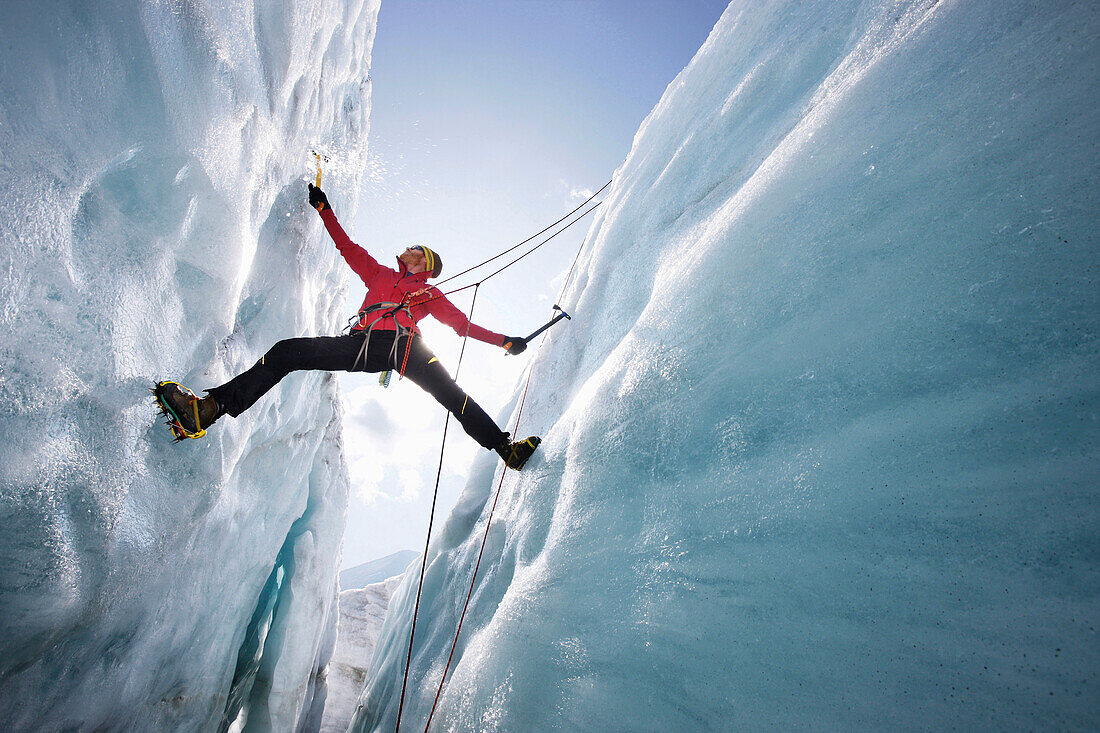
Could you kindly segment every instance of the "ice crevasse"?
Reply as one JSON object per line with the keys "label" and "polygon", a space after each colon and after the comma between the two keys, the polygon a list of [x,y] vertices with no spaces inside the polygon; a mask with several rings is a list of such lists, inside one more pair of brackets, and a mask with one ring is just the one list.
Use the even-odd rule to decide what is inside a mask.
{"label": "ice crevasse", "polygon": [[[598,213],[564,304],[575,319],[546,337],[534,358],[519,432],[542,432],[541,452],[521,474],[506,476],[492,523],[484,534],[499,469],[489,457],[474,464],[466,491],[430,547],[401,728],[421,731],[429,715],[484,535],[484,556],[432,730],[497,730],[1088,729],[1098,725],[1098,444],[1097,252],[1098,14],[1093,3],[992,1],[810,2],[732,2],[698,53],[645,120]],[[394,595],[352,731],[389,731],[396,724],[417,580],[411,574]]]}
{"label": "ice crevasse", "polygon": [[[530,467],[506,478],[433,730],[647,730],[1098,727],[1098,511],[1096,289],[1098,15],[1092,3],[971,0],[793,2],[735,1],[641,127],[597,217],[563,303],[575,320],[552,331],[534,356],[520,429],[546,438]],[[339,151],[329,192],[355,191],[364,166],[376,2],[266,4],[144,2],[6,7],[0,59],[0,265],[0,717],[13,729],[317,730],[326,696],[322,672],[333,649],[335,570],[347,488],[333,380],[323,375],[295,374],[252,410],[200,441],[171,446],[142,390],[165,375],[202,388],[241,370],[286,334],[330,333],[342,314],[347,274],[302,201],[304,151],[313,144]],[[402,728],[424,728],[479,551],[499,467],[490,457],[474,464],[466,491],[430,548]],[[351,730],[391,730],[396,720],[416,582],[410,575],[395,592]],[[350,215],[353,196],[333,203]]]}
{"label": "ice crevasse", "polygon": [[289,335],[331,333],[342,316],[348,277],[304,199],[311,145],[336,154],[324,173],[337,203],[348,216],[365,163],[370,100],[369,63],[379,2],[150,2],[13,4],[5,7],[0,32],[0,147],[4,170],[0,183],[0,561],[0,717],[6,730],[317,730],[326,693],[321,673],[334,645],[336,569],[348,490],[335,381],[325,374],[294,375],[256,409],[213,430],[206,439],[175,445],[157,421],[149,390],[154,379],[172,378],[196,388],[211,387],[254,363],[272,343]]}

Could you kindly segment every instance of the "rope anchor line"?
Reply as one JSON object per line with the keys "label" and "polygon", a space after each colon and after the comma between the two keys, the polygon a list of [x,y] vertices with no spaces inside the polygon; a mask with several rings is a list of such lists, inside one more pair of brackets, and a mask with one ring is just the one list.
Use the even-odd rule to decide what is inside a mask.
{"label": "rope anchor line", "polygon": [[[416,627],[437,500],[450,417],[449,411],[445,420],[429,522],[422,559],[404,672],[395,733],[399,733],[407,687]],[[424,730],[428,732],[449,672],[476,581],[492,520],[507,471],[506,467],[501,473],[483,535],[478,556],[446,664],[440,680]],[[475,283],[446,293],[446,295],[473,287],[474,291],[467,319],[472,320],[478,290],[483,282],[526,257],[593,211],[602,202],[597,202],[580,216],[522,255]],[[479,264],[449,278],[453,279],[480,267],[514,250],[549,230],[574,214],[610,185],[609,181],[572,211],[535,235]],[[528,341],[541,334],[563,319],[573,319],[556,301],[552,309],[558,314],[527,337]],[[512,431],[513,435],[517,435],[533,371],[529,368]],[[561,301],[570,283],[585,242],[583,239],[564,282],[558,300]],[[469,336],[466,332],[454,374],[456,379],[461,366]],[[541,340],[536,351],[542,344]]]}

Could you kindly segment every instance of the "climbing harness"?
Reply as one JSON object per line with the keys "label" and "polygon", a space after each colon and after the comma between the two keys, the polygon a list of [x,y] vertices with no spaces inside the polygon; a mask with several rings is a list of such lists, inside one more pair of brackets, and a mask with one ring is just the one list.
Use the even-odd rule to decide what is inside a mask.
{"label": "climbing harness", "polygon": [[[369,345],[374,325],[386,318],[393,317],[395,332],[394,341],[390,356],[390,362],[396,365],[397,359],[398,345],[402,337],[406,337],[406,354],[400,373],[403,375],[411,344],[413,330],[400,324],[396,317],[397,312],[405,312],[412,319],[408,306],[404,303],[380,302],[367,307],[360,311],[349,320],[348,328],[357,323],[362,326],[363,337],[363,343],[353,363],[351,371],[355,370],[362,359],[365,364],[367,350]],[[382,371],[379,381],[381,386],[388,387],[392,370]],[[384,311],[367,323],[364,322],[368,314]]]}
{"label": "climbing harness", "polygon": [[[353,363],[352,372],[362,359],[365,365],[366,355],[374,325],[387,318],[393,318],[395,334],[393,347],[390,356],[390,363],[397,365],[399,343],[402,338],[406,338],[406,348],[398,372],[400,376],[404,375],[411,350],[412,339],[415,335],[414,329],[403,325],[397,320],[397,314],[403,312],[408,316],[410,323],[415,323],[410,309],[414,299],[430,291],[432,288],[424,288],[413,293],[406,294],[401,303],[383,302],[373,304],[361,310],[350,319],[344,330],[349,330],[357,323],[364,335],[364,342]],[[393,370],[389,369],[380,373],[379,384],[384,388],[389,386]],[[368,322],[364,322],[368,314],[384,311]]]}
{"label": "climbing harness", "polygon": [[[422,591],[438,493],[450,415],[448,411],[445,421],[436,480],[422,560],[406,659],[395,733],[399,733],[415,635],[415,631]],[[507,470],[503,469],[501,475],[487,521],[469,589],[458,623],[446,665],[441,676],[430,713],[425,725],[425,733],[429,728],[447,677],[473,591],[493,516]],[[582,214],[546,239],[502,267],[471,285],[444,293],[448,295],[473,287],[474,291],[467,320],[472,320],[478,290],[485,281],[506,269],[533,252],[586,216],[598,206],[599,201]],[[475,266],[453,276],[450,280],[465,274],[514,250],[554,227],[578,211],[610,185],[610,181],[574,210],[537,234]],[[561,320],[573,318],[556,303],[552,309],[559,313],[528,337],[528,341],[542,333]],[[527,378],[511,434],[517,434],[533,372],[529,367]],[[570,282],[585,242],[582,241],[562,287],[560,302]],[[456,377],[461,364],[468,338],[467,328],[456,369]]]}

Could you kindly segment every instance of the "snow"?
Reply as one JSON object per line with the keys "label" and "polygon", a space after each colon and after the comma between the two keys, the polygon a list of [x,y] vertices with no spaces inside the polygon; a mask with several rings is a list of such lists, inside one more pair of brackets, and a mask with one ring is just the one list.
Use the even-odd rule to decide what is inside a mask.
{"label": "snow", "polygon": [[339,615],[337,644],[327,669],[328,696],[319,733],[344,733],[358,704],[358,699],[367,679],[367,667],[372,657],[392,595],[403,579],[402,574],[364,587],[341,591],[339,598]]}
{"label": "snow", "polygon": [[[1097,159],[1100,16],[1092,3],[740,0],[731,4],[704,46],[643,123],[594,223],[577,273],[562,303],[575,320],[548,335],[534,357],[520,429],[546,438],[527,470],[505,476],[470,607],[431,730],[725,730],[1095,729],[1100,723],[1095,625],[1100,597],[1098,414]],[[500,467],[485,456],[474,464],[463,496],[431,545],[401,729],[423,730],[466,596]],[[395,592],[352,731],[394,730],[416,587],[414,573]]]}
{"label": "snow", "polygon": [[275,4],[152,1],[148,2],[23,4],[6,7],[0,30],[0,142],[4,172],[0,180],[0,326],[0,716],[8,730],[217,730],[316,730],[325,698],[322,671],[335,644],[336,571],[348,489],[335,380],[324,374],[294,375],[241,418],[218,424],[205,439],[174,445],[158,419],[148,390],[155,379],[171,378],[198,389],[215,385],[252,364],[276,339],[332,331],[343,318],[346,272],[303,198],[314,146],[331,155],[324,174],[335,204],[349,214],[365,159],[370,92],[368,71],[378,0]]}
{"label": "snow", "polygon": [[364,587],[404,573],[414,559],[419,559],[419,553],[411,550],[402,550],[380,558],[340,571],[339,578],[340,591]]}

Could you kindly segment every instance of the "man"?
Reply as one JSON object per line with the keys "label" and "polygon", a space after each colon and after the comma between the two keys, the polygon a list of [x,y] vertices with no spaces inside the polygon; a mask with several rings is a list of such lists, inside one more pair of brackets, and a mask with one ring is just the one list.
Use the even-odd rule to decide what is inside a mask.
{"label": "man", "polygon": [[201,437],[207,428],[226,413],[237,417],[290,372],[300,370],[400,372],[426,391],[455,416],[466,432],[486,449],[495,450],[510,468],[520,470],[541,441],[535,436],[513,443],[480,406],[461,390],[423,341],[416,323],[430,314],[459,333],[503,348],[511,355],[525,351],[526,339],[501,335],[470,322],[439,290],[427,284],[428,277],[439,277],[443,265],[438,253],[425,246],[410,247],[398,257],[397,271],[380,265],[367,251],[350,240],[339,223],[322,189],[310,184],[308,201],[319,213],[339,252],[368,288],[356,322],[348,336],[295,338],[278,342],[252,368],[199,398],[173,382],[160,382],[154,391],[177,437]]}

